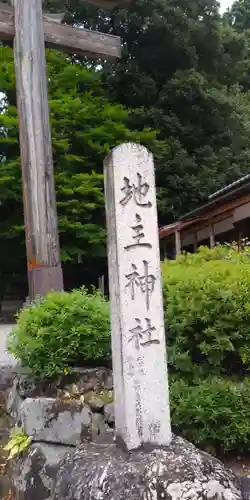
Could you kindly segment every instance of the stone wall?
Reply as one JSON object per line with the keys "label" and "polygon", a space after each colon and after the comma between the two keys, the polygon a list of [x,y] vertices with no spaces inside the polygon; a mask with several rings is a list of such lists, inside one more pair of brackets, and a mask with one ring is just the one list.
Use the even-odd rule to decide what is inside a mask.
{"label": "stone wall", "polygon": [[13,488],[11,476],[11,472],[9,469],[7,461],[7,454],[3,449],[6,444],[8,440],[9,430],[11,426],[11,422],[6,413],[0,393],[0,499],[5,499],[9,493]]}
{"label": "stone wall", "polygon": [[84,441],[94,441],[99,435],[112,434],[114,426],[113,390],[113,380],[111,370],[105,368],[77,369],[73,370],[71,374],[62,376],[52,382],[36,380],[28,374],[13,366],[7,374],[6,367],[0,378],[0,386],[2,397],[2,406],[6,416],[8,416],[8,425],[5,429],[4,443],[12,425],[19,425],[28,436],[32,437],[32,446],[13,463],[13,469],[8,478],[8,484],[5,489],[11,489],[15,492],[17,500],[45,500],[49,499],[53,482],[60,462],[66,453],[72,453],[75,447]]}
{"label": "stone wall", "polygon": [[[138,450],[127,455],[112,444],[114,428],[113,387],[112,372],[106,368],[84,369],[75,370],[69,375],[60,377],[52,383],[36,380],[19,369],[18,365],[10,364],[0,368],[0,500],[68,500],[102,498],[106,500],[113,498],[142,500],[146,498],[170,498],[178,500],[201,498],[205,500],[250,500],[250,479],[237,477],[231,471],[227,471],[219,461],[198,450],[191,444],[180,438],[173,437],[171,445],[165,449]],[[1,451],[1,443],[7,442],[10,429],[15,425],[19,425],[32,439],[32,445],[6,468],[4,463],[6,458]],[[103,480],[103,470],[108,476]]]}

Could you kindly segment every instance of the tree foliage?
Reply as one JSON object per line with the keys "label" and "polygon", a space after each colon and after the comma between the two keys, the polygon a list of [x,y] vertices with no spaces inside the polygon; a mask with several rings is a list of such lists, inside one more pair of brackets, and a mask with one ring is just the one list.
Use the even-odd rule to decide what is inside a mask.
{"label": "tree foliage", "polygon": [[[249,449],[250,429],[249,413],[250,409],[250,383],[249,379],[250,357],[249,339],[250,335],[250,297],[249,286],[250,272],[249,261],[250,251],[248,246],[239,253],[233,246],[217,246],[212,250],[203,247],[194,255],[182,254],[177,260],[163,264],[164,305],[168,348],[171,414],[173,431],[188,439],[198,446],[210,452],[219,454],[231,452],[238,454],[247,453]],[[12,332],[9,341],[9,350],[24,366],[40,377],[54,379],[72,371],[75,366],[99,364],[110,365],[111,346],[109,304],[99,293],[88,293],[84,288],[67,293],[50,293],[47,297],[28,305],[19,315],[17,325]]]}
{"label": "tree foliage", "polygon": [[[52,132],[53,151],[62,256],[63,261],[86,257],[96,258],[105,255],[105,227],[103,181],[103,160],[110,149],[124,141],[140,141],[150,145],[155,143],[156,132],[148,130],[134,131],[127,125],[129,112],[121,105],[110,103],[106,97],[101,82],[100,72],[89,69],[83,65],[73,64],[64,56],[50,50],[47,54],[49,86],[49,101]],[[3,69],[0,76],[0,88],[4,95],[1,102],[2,110],[0,117],[0,198],[1,202],[0,215],[0,225],[2,266],[11,265],[14,270],[18,268],[19,262],[23,266],[25,252],[23,212],[21,194],[21,175],[19,151],[18,126],[15,91],[15,82],[12,53],[11,49],[0,47],[0,64]],[[17,263],[15,253],[6,251],[10,245],[20,247],[20,257]]]}
{"label": "tree foliage", "polygon": [[249,156],[249,96],[240,91],[246,69],[247,42],[244,36],[219,14],[217,1],[213,0],[140,0],[133,2],[128,10],[117,10],[108,14],[92,7],[84,6],[82,0],[74,0],[71,11],[74,21],[81,22],[86,26],[122,36],[123,44],[123,57],[114,70],[107,63],[103,69],[103,80],[110,97],[130,109],[130,124],[139,130],[146,125],[158,130],[158,138],[165,144],[156,156],[157,181],[159,188],[160,220],[165,223],[194,208],[214,190],[234,180],[248,172]]}
{"label": "tree foliage", "polygon": [[250,272],[249,259],[250,255],[249,248],[239,253],[237,248],[226,246],[218,246],[211,250],[204,247],[199,249],[198,253],[194,254],[181,255],[178,259],[164,264],[163,269],[163,286],[165,298],[165,313],[169,361],[170,368],[182,377],[193,380],[197,377],[205,377],[209,375],[224,376],[236,376],[248,375],[250,364],[249,338],[250,334],[250,299],[249,288]]}
{"label": "tree foliage", "polygon": [[[221,17],[216,0],[136,0],[125,10],[104,11],[79,0],[45,0],[44,7],[56,11],[67,10],[66,21],[121,36],[123,44],[123,57],[117,64],[63,56],[52,51],[48,51],[48,68],[53,147],[63,260],[76,259],[78,255],[98,257],[105,254],[105,244],[102,163],[108,149],[125,140],[138,140],[150,147],[155,157],[160,223],[167,223],[193,209],[213,191],[249,172],[250,148],[250,108],[249,85],[250,78],[249,25],[250,0],[237,0],[230,11]],[[18,244],[24,254],[23,218],[20,191],[20,167],[13,65],[11,51],[1,47],[0,58],[0,90],[6,94],[1,105],[5,111],[1,116],[0,154],[2,158],[0,177],[0,194],[2,203],[0,214],[1,251],[10,259],[9,244]]]}
{"label": "tree foliage", "polygon": [[52,378],[63,374],[64,370],[69,370],[73,367],[97,363],[109,362],[111,353],[109,308],[108,304],[99,292],[89,293],[83,288],[69,292],[52,292],[41,300],[32,303],[20,312],[16,326],[11,333],[9,339],[9,350],[15,357],[21,361],[22,365],[29,368],[34,374],[43,378]]}

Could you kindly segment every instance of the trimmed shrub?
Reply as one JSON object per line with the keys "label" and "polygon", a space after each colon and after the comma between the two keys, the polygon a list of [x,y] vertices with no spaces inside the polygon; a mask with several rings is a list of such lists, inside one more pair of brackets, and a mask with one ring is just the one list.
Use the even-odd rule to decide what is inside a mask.
{"label": "trimmed shrub", "polygon": [[29,367],[34,374],[44,378],[51,378],[63,373],[68,367],[96,362],[99,363],[109,359],[111,353],[110,346],[110,336],[109,305],[97,291],[90,295],[84,288],[70,292],[54,292],[49,294],[44,298],[23,309],[18,316],[17,326],[12,331],[9,341],[9,350],[24,366]]}
{"label": "trimmed shrub", "polygon": [[[250,260],[246,251],[239,253],[229,246],[219,246],[212,250],[203,248],[193,255],[181,255],[177,260],[163,265],[163,280],[165,317],[168,342],[168,355],[171,374],[170,379],[171,407],[173,430],[205,450],[218,454],[233,452],[240,453],[248,452],[250,437],[250,381],[247,377],[250,367]],[[53,378],[73,366],[87,364],[100,364],[110,359],[110,338],[109,305],[97,291],[90,295],[84,288],[68,293],[52,293],[21,311],[17,324],[10,337],[9,348],[11,353],[34,373],[42,378]]]}
{"label": "trimmed shrub", "polygon": [[163,264],[163,278],[166,330],[167,334],[169,363],[170,369],[179,372],[181,377],[189,377],[193,379],[200,376],[217,375],[243,375],[248,373],[250,368],[250,258],[244,253],[240,254],[231,247],[219,246],[212,250],[203,247],[198,253],[191,255],[182,255],[178,260]]}
{"label": "trimmed shrub", "polygon": [[245,379],[238,381],[220,377],[210,377],[210,378],[197,381],[195,385],[189,384],[183,380],[172,379],[170,385],[171,414],[173,431],[189,440],[199,447],[211,453],[219,455],[227,453],[235,453],[240,454],[249,453],[250,431],[250,421],[249,417],[250,407],[250,383],[249,379]]}

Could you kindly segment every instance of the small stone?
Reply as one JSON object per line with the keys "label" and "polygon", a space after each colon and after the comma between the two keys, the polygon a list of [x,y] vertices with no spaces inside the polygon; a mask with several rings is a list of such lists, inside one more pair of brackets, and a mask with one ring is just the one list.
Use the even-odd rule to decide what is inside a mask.
{"label": "small stone", "polygon": [[109,426],[112,427],[114,426],[115,422],[114,404],[115,403],[110,403],[105,406],[104,413],[105,419]]}
{"label": "small stone", "polygon": [[20,396],[25,398],[30,397],[31,397],[35,394],[36,388],[36,383],[35,379],[31,376],[27,375],[21,375],[19,376],[18,387],[18,391]]}
{"label": "small stone", "polygon": [[100,398],[93,396],[89,401],[89,403],[88,403],[92,411],[98,413],[102,412],[102,411],[104,407],[104,402]]}
{"label": "small stone", "polygon": [[108,376],[105,383],[105,389],[109,391],[111,391],[113,388],[113,377],[111,373],[109,376],[108,374]]}
{"label": "small stone", "polygon": [[8,392],[6,391],[7,396],[5,404],[6,408],[7,411],[10,416],[15,419],[16,423],[20,421],[20,407],[22,403],[22,399],[18,391],[18,381],[19,380],[15,379],[12,387]]}
{"label": "small stone", "polygon": [[57,383],[55,379],[54,381],[43,380],[33,376],[32,374],[23,372],[18,375],[18,389],[19,395],[23,398],[47,397],[55,397],[58,391]]}
{"label": "small stone", "polygon": [[[61,388],[68,388],[68,386],[73,384],[77,385],[79,393],[84,394],[91,391],[98,392],[102,389],[113,389],[112,376],[112,370],[103,367],[97,368],[84,368],[76,367],[72,369],[70,378],[68,377],[63,377],[61,384],[59,384]],[[70,384],[68,383],[70,379]]]}
{"label": "small stone", "polygon": [[92,416],[92,439],[94,440],[95,438],[101,434],[104,434],[106,429],[104,417],[101,413],[93,413]]}
{"label": "small stone", "polygon": [[71,400],[69,399],[71,399],[71,395],[70,392],[66,391],[63,391],[63,396],[62,394],[63,399]]}
{"label": "small stone", "polygon": [[80,384],[81,383],[76,382],[74,383],[73,383],[65,385],[64,390],[65,390],[69,393],[74,397],[79,397],[82,393],[83,395],[83,390]]}
{"label": "small stone", "polygon": [[83,430],[86,435],[87,429],[91,429],[91,413],[88,406],[84,406],[78,401],[57,400],[52,398],[27,398],[22,404],[20,410],[21,423],[27,435],[31,436],[34,441],[40,441],[49,443],[53,443],[76,446],[81,437]]}
{"label": "small stone", "polygon": [[78,388],[77,384],[73,384],[72,387],[72,394],[75,396],[79,396],[80,394],[79,388]]}

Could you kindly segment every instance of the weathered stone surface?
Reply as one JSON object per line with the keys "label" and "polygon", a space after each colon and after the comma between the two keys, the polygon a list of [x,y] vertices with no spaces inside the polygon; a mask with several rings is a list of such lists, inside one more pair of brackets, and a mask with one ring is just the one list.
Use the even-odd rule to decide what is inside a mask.
{"label": "weathered stone surface", "polygon": [[8,416],[4,410],[4,406],[2,406],[0,400],[0,499],[7,499],[7,496],[10,490],[11,491],[13,486],[12,479],[12,473],[11,469],[10,464],[7,460],[7,452],[3,448],[7,443],[9,438],[9,434],[12,423]]}
{"label": "weathered stone surface", "polygon": [[8,413],[15,421],[16,424],[19,424],[20,420],[20,408],[22,403],[22,399],[20,396],[18,389],[18,378],[16,377],[13,381],[12,387],[7,391],[6,392],[6,401],[5,406]]}
{"label": "weathered stone surface", "polygon": [[91,427],[91,413],[88,406],[82,406],[81,402],[73,401],[62,401],[51,398],[27,398],[21,405],[20,413],[22,426],[27,434],[32,437],[34,441],[41,441],[51,443],[60,443],[66,445],[75,445],[80,441],[82,436],[89,434],[85,431]]}
{"label": "weathered stone surface", "polygon": [[93,413],[92,416],[92,440],[95,440],[97,436],[98,436],[101,434],[105,434],[106,430],[106,428],[103,414],[101,413]]}
{"label": "weathered stone surface", "polygon": [[23,388],[21,385],[21,381],[25,380],[29,380],[30,388],[32,383],[32,377],[27,370],[22,367],[18,364],[13,364],[0,367],[0,393],[4,401],[6,410],[11,417],[15,419],[15,423],[19,423],[20,419],[20,408],[24,398],[24,393]]}
{"label": "weathered stone surface", "polygon": [[92,396],[88,402],[88,403],[90,407],[93,412],[102,412],[103,408],[104,408],[104,404],[103,400],[98,397]]}
{"label": "weathered stone surface", "polygon": [[[112,370],[104,367],[98,368],[77,368],[73,369],[71,374],[68,378],[68,383],[75,383],[78,387],[79,392],[83,394],[91,391],[98,392],[103,389],[108,390],[112,389],[113,385]],[[65,385],[65,380],[66,379],[62,380],[62,385]]]}
{"label": "weathered stone surface", "polygon": [[113,375],[111,371],[110,370],[110,374],[107,377],[105,383],[105,389],[110,390],[110,391],[113,390]]}
{"label": "weathered stone surface", "polygon": [[54,382],[44,380],[40,380],[30,374],[22,373],[18,378],[18,391],[20,396],[24,398],[32,397],[53,397],[57,395],[57,391],[58,389],[57,384],[58,384],[57,380],[53,381]]}
{"label": "weathered stone surface", "polygon": [[139,450],[128,453],[122,452],[116,445],[109,443],[90,443],[75,451],[71,456],[66,456],[60,467],[51,500],[173,500],[243,500],[240,483],[234,474],[230,471],[225,469],[221,462],[195,448],[193,445],[178,437],[173,436],[171,444],[166,448],[158,448],[146,451]]}
{"label": "weathered stone surface", "polygon": [[13,475],[14,483],[16,491],[17,500],[49,500],[52,487],[61,461],[66,453],[70,453],[71,448],[57,445],[51,445],[40,443],[35,443],[30,448],[26,455],[18,459]]}
{"label": "weathered stone surface", "polygon": [[32,396],[36,389],[36,380],[34,377],[27,375],[22,375],[19,377],[18,384],[18,388],[20,396],[25,397],[30,397]]}
{"label": "weathered stone surface", "polygon": [[250,477],[239,476],[239,480],[241,485],[242,492],[242,496],[243,500],[250,500]]}
{"label": "weathered stone surface", "polygon": [[104,413],[105,419],[108,424],[113,427],[115,425],[115,421],[114,404],[112,403],[110,403],[105,406]]}
{"label": "weathered stone surface", "polygon": [[15,360],[7,353],[7,340],[9,332],[12,330],[13,325],[1,325],[0,328],[0,499],[8,498],[8,494],[12,489],[12,482],[11,471],[9,465],[7,467],[7,455],[3,449],[8,440],[9,434],[11,427],[14,423],[11,418],[7,415],[7,408],[8,394],[11,389],[17,374],[19,372],[20,368]]}
{"label": "weathered stone surface", "polygon": [[19,385],[18,389],[20,396],[25,398],[30,397],[32,398],[37,397],[57,397],[64,389],[71,394],[78,396],[92,391],[97,393],[103,390],[108,391],[113,389],[113,384],[112,371],[109,369],[104,367],[96,368],[76,368],[78,367],[72,369],[71,373],[67,375],[63,375],[52,381],[38,379],[29,374],[21,374],[18,378]]}
{"label": "weathered stone surface", "polygon": [[116,429],[117,436],[125,443],[128,450],[132,450],[146,444],[157,446],[165,446],[170,443],[171,435],[167,365],[160,260],[154,165],[153,156],[146,148],[139,144],[125,143],[113,149],[104,162],[104,175],[106,214],[108,234],[108,252],[112,339],[112,353],[114,381]]}
{"label": "weathered stone surface", "polygon": [[17,375],[18,370],[18,366],[13,364],[14,365],[9,364],[5,365],[4,364],[0,365],[0,390],[1,392],[11,388],[14,380]]}

